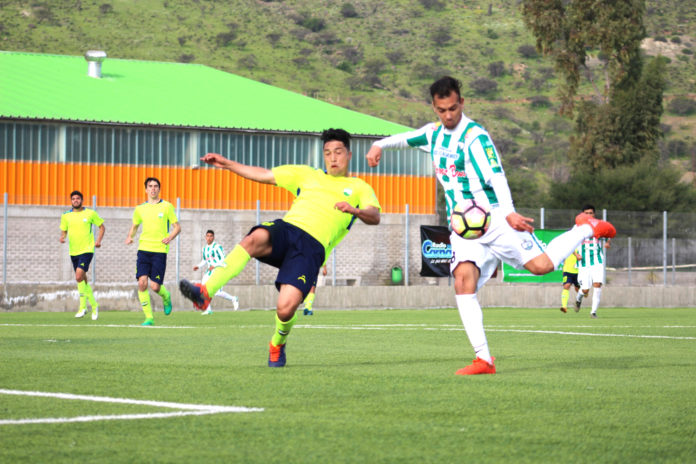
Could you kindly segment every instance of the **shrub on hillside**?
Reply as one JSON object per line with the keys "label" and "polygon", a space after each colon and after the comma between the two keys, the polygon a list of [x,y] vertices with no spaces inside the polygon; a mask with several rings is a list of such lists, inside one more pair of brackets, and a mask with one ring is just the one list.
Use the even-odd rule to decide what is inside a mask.
{"label": "shrub on hillside", "polygon": [[696,101],[690,99],[686,97],[676,97],[667,105],[668,111],[674,114],[684,116],[690,115],[696,113]]}
{"label": "shrub on hillside", "polygon": [[451,41],[452,37],[449,28],[445,25],[441,25],[431,33],[431,38],[436,45],[441,46],[446,44]]}
{"label": "shrub on hillside", "polygon": [[497,61],[489,64],[488,69],[490,76],[494,78],[496,77],[500,77],[506,74],[506,70],[505,65],[503,61]]}
{"label": "shrub on hillside", "polygon": [[421,4],[425,9],[432,10],[443,10],[445,6],[445,2],[444,2],[440,0],[419,0]]}
{"label": "shrub on hillside", "polygon": [[484,78],[479,78],[469,83],[469,85],[477,94],[487,95],[495,92],[497,89],[498,83],[490,79]]}
{"label": "shrub on hillside", "polygon": [[538,54],[535,47],[532,45],[522,45],[517,48],[517,52],[523,57],[526,58],[537,58]]}
{"label": "shrub on hillside", "polygon": [[345,18],[353,18],[358,17],[358,14],[354,6],[350,3],[346,2],[341,7],[340,11],[341,15]]}
{"label": "shrub on hillside", "polygon": [[547,108],[551,106],[551,102],[549,98],[545,96],[539,95],[537,96],[533,96],[528,98],[529,101],[532,108]]}

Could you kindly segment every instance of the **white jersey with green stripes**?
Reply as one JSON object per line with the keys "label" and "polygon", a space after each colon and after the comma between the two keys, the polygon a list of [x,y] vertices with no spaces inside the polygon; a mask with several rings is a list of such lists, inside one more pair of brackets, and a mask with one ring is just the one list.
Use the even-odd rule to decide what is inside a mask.
{"label": "white jersey with green stripes", "polygon": [[604,265],[604,240],[591,237],[583,241],[579,248],[579,252],[582,258],[578,262],[578,268],[585,268],[597,265]]}
{"label": "white jersey with green stripes", "polygon": [[455,204],[465,199],[473,199],[482,206],[488,206],[492,211],[497,210],[505,216],[514,211],[511,196],[498,153],[487,131],[472,120],[462,114],[462,119],[454,129],[448,129],[440,123],[431,123],[417,130],[396,135],[379,140],[374,144],[384,149],[412,147],[421,149],[430,153],[437,179],[444,188],[448,219]]}
{"label": "white jersey with green stripes", "polygon": [[209,245],[206,244],[202,249],[202,260],[197,267],[202,267],[209,276],[212,272],[211,267],[215,268],[216,267],[225,266],[224,260],[225,256],[224,251],[222,246],[216,242]]}

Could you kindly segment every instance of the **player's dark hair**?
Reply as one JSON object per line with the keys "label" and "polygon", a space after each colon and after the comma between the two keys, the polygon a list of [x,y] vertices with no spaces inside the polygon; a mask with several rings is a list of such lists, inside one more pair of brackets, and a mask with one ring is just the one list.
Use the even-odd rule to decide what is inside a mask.
{"label": "player's dark hair", "polygon": [[461,98],[461,81],[458,80],[450,76],[444,76],[433,83],[430,87],[430,91],[431,97],[446,98],[453,92],[457,93],[458,98]]}
{"label": "player's dark hair", "polygon": [[323,131],[321,135],[322,144],[324,145],[329,141],[335,140],[343,143],[347,149],[350,149],[350,140],[351,136],[348,132],[342,129],[335,129],[331,128]]}
{"label": "player's dark hair", "polygon": [[70,193],[70,199],[71,197],[76,195],[80,197],[83,201],[83,195],[80,191],[76,190],[74,190],[74,191]]}
{"label": "player's dark hair", "polygon": [[157,182],[158,187],[162,188],[161,187],[161,185],[159,179],[155,177],[149,177],[145,180],[144,184],[147,189],[147,186],[150,181],[154,181]]}
{"label": "player's dark hair", "polygon": [[210,234],[215,235],[214,231],[211,229],[210,229],[206,231],[206,234]]}
{"label": "player's dark hair", "polygon": [[585,204],[582,209],[581,211],[584,211],[590,209],[595,212],[597,212],[596,211],[595,207],[591,204]]}

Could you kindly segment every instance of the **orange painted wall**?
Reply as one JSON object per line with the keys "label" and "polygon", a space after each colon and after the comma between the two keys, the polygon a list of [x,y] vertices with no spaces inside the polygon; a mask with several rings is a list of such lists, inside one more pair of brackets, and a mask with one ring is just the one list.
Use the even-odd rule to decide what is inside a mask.
{"label": "orange painted wall", "polygon": [[[261,210],[285,210],[289,208],[293,197],[283,189],[250,181],[223,170],[205,167],[195,170],[191,168],[69,163],[54,163],[0,160],[0,193],[7,192],[9,204],[60,205],[69,205],[69,193],[73,190],[80,190],[85,196],[85,204],[90,205],[92,196],[96,194],[98,206],[132,207],[146,200],[143,182],[149,175],[159,178],[162,184],[162,198],[174,203],[177,197],[181,199],[181,207],[195,209],[256,209],[256,199],[260,200]],[[405,204],[409,204],[409,212],[415,214],[435,214],[435,180],[431,177],[362,174],[358,176],[372,185],[385,213],[405,213]]]}

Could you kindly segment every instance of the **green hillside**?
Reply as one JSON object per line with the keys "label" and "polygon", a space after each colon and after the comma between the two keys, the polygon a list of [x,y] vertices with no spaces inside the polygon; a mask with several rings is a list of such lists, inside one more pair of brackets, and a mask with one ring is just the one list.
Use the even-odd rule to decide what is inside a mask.
{"label": "green hillside", "polygon": [[[0,1],[0,49],[79,55],[90,49],[104,49],[110,57],[201,63],[416,128],[434,117],[427,104],[427,88],[432,79],[448,72],[464,81],[467,114],[487,126],[506,161],[506,166],[525,168],[530,180],[542,186],[568,175],[565,153],[572,122],[555,115],[557,81],[550,61],[533,53],[534,40],[522,22],[519,0],[448,2],[441,0],[325,0],[245,1],[184,0],[18,1]],[[696,111],[678,97],[696,101],[696,2],[675,0],[647,1],[645,53],[648,57],[660,54],[669,58],[667,92],[665,102],[663,155],[693,171],[696,166]],[[581,90],[587,96],[594,91],[588,80]],[[669,106],[675,98],[680,105]]]}

